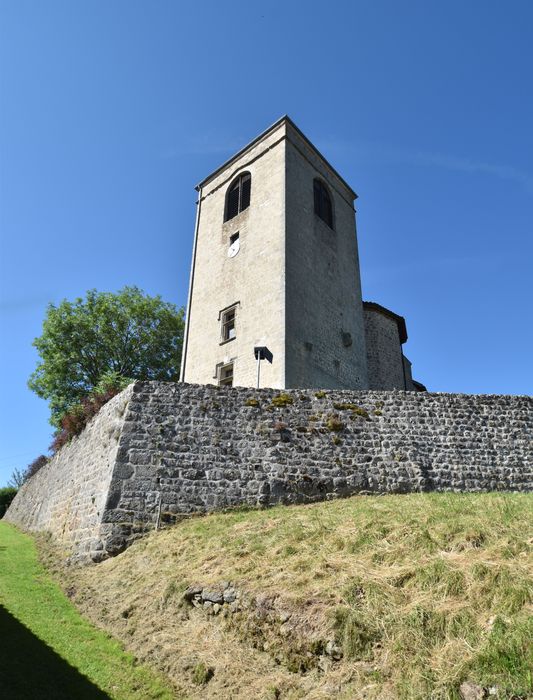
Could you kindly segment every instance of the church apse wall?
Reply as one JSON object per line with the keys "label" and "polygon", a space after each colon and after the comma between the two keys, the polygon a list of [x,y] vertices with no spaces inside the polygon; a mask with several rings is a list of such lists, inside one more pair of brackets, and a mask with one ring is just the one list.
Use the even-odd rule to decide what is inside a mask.
{"label": "church apse wall", "polygon": [[411,363],[403,354],[402,346],[407,340],[407,331],[404,318],[376,303],[363,301],[365,329],[367,365],[368,369],[368,385],[370,389],[381,390],[389,390],[395,388],[410,390],[417,390],[412,378]]}
{"label": "church apse wall", "polygon": [[82,433],[22,488],[5,516],[7,520],[29,530],[49,530],[79,556],[99,559],[119,552],[136,538],[160,524],[171,523],[188,514],[206,512],[244,504],[254,506],[311,502],[355,494],[436,491],[529,491],[533,485],[533,397],[466,395],[395,391],[336,391],[252,389],[151,382],[137,382],[106,405]]}

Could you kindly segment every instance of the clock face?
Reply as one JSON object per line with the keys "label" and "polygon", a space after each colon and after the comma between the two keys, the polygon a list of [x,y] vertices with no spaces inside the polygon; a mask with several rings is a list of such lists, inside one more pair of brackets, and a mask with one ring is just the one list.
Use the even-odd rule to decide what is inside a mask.
{"label": "clock face", "polygon": [[238,237],[237,239],[233,241],[230,245],[228,249],[228,257],[231,258],[235,257],[238,253],[240,249],[240,243]]}

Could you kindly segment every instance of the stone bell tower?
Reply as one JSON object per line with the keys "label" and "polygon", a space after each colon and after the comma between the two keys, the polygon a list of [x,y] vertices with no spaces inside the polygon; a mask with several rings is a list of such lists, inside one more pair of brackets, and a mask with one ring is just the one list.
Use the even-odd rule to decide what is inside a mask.
{"label": "stone bell tower", "polygon": [[354,210],[355,193],[286,115],[275,123],[198,185],[197,215],[181,373],[181,380],[190,383],[248,386],[257,386],[257,362],[254,348],[269,348],[273,361],[261,361],[260,386],[278,388],[366,388],[368,384],[364,322]]}

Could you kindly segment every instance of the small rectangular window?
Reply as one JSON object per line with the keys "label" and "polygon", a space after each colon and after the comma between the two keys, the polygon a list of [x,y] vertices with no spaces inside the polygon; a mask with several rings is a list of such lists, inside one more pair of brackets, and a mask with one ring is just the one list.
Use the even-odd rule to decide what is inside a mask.
{"label": "small rectangular window", "polygon": [[236,307],[233,307],[223,312],[221,318],[222,325],[221,330],[221,336],[222,342],[228,341],[234,339],[236,336],[236,329],[235,325],[236,317]]}
{"label": "small rectangular window", "polygon": [[233,363],[229,363],[224,365],[219,368],[219,379],[218,384],[221,386],[233,386]]}

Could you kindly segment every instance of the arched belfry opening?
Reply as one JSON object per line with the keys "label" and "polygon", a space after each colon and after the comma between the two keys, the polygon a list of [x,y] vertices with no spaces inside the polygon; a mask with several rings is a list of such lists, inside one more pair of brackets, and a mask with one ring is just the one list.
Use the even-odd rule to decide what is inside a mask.
{"label": "arched belfry opening", "polygon": [[316,215],[321,219],[332,229],[334,228],[333,223],[333,209],[332,200],[328,188],[321,179],[315,178],[314,181],[314,210]]}
{"label": "arched belfry opening", "polygon": [[251,174],[248,172],[244,172],[237,177],[231,184],[227,190],[226,199],[224,220],[225,222],[230,220],[249,207],[251,195]]}

